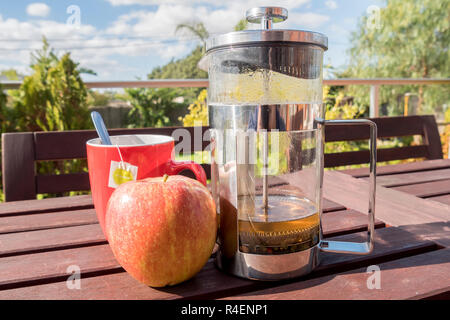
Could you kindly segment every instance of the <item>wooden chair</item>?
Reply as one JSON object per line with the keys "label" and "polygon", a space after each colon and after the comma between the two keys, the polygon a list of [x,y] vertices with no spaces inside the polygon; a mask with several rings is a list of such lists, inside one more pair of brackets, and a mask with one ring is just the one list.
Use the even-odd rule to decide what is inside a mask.
{"label": "wooden chair", "polygon": [[[377,139],[418,135],[422,136],[422,145],[410,146],[394,148],[378,148],[377,153],[377,162],[381,162],[397,160],[424,158],[428,160],[437,159],[442,159],[443,155],[441,141],[434,115],[414,115],[416,116],[383,117],[369,119],[376,123],[378,131]],[[367,125],[355,125],[353,126],[327,126],[325,130],[325,136],[326,142],[347,141],[368,140],[370,133]],[[325,167],[334,167],[357,164],[369,163],[369,150],[363,150],[361,151],[355,151],[325,154]]]}
{"label": "wooden chair", "polygon": [[[86,141],[98,137],[96,130],[77,130],[75,131],[42,132],[2,133],[2,159],[3,189],[5,196],[5,201],[14,201],[32,199],[36,199],[36,195],[42,193],[58,193],[70,191],[90,191],[89,176],[87,172],[64,174],[40,175],[36,173],[35,164],[39,161],[45,161],[75,159],[86,159]],[[201,133],[202,137],[209,128],[208,127],[196,128],[167,127],[163,128],[123,129],[113,129],[109,130],[110,135],[135,134],[150,134],[171,135],[177,129],[188,130],[192,138]],[[198,145],[191,138],[191,151],[203,151],[210,143],[205,141]],[[210,164],[202,164],[210,179]]]}
{"label": "wooden chair", "polygon": [[[58,193],[70,191],[90,190],[88,172],[68,174],[37,175],[35,168],[36,162],[42,161],[86,158],[86,141],[98,136],[94,130],[82,130],[80,131],[6,133],[2,135],[2,157],[3,185],[6,201],[13,201],[31,199],[35,199],[38,193]],[[422,135],[423,145],[378,150],[378,162],[414,158],[439,159],[443,158],[441,143],[434,116],[410,116],[408,117],[388,117],[371,119],[377,123],[379,138],[383,138],[416,135]],[[363,140],[369,138],[369,129],[367,126],[326,126],[326,142]],[[325,167],[333,167],[352,164],[360,164],[369,162],[369,151],[354,151],[350,152],[325,154]],[[109,131],[111,135],[128,134],[154,134],[171,135],[178,127],[169,127],[167,128],[120,129],[113,129]],[[196,145],[192,138],[191,145],[191,151],[202,151],[209,145],[209,141],[203,141],[201,145]],[[209,127],[198,128],[191,127],[187,129],[193,138],[195,129],[203,136]],[[202,164],[208,176],[210,178],[210,164]]]}

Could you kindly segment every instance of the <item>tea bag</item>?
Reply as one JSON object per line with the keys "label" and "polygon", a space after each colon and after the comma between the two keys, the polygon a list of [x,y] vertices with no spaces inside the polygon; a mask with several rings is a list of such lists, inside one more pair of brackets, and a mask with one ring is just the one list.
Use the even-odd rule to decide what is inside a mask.
{"label": "tea bag", "polygon": [[115,161],[111,161],[108,186],[112,188],[116,188],[120,185],[126,182],[136,180],[137,178],[138,167],[126,162],[124,162],[118,145],[116,145],[121,161],[119,162]]}

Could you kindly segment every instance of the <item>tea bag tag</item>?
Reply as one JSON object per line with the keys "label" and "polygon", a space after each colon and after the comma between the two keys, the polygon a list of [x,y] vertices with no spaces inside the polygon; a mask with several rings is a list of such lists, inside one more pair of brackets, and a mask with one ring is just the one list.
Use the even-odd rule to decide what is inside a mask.
{"label": "tea bag tag", "polygon": [[115,161],[111,161],[110,167],[108,187],[115,188],[124,183],[130,181],[135,181],[137,178],[138,167],[126,162],[124,162],[119,148],[116,144],[121,160],[120,162]]}

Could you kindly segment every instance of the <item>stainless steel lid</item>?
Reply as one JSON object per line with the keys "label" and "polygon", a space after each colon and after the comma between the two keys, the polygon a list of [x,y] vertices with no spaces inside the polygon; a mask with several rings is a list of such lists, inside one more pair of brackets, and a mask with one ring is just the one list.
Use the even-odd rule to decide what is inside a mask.
{"label": "stainless steel lid", "polygon": [[251,23],[261,23],[262,30],[248,30],[228,33],[219,35],[208,39],[206,46],[207,52],[217,48],[229,46],[254,45],[276,42],[288,43],[309,44],[318,45],[327,51],[328,45],[328,40],[326,36],[320,33],[301,30],[292,30],[272,29],[272,23],[282,22],[287,19],[288,13],[286,9],[278,7],[260,7],[247,10],[246,15],[246,19]]}

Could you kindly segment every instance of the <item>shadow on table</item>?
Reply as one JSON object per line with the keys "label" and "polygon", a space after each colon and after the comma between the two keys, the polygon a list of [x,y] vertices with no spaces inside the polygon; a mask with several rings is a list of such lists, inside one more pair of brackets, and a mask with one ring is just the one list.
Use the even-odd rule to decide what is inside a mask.
{"label": "shadow on table", "polygon": [[[216,268],[212,260],[192,279],[177,286],[157,289],[161,291],[192,299],[212,299],[236,295],[245,296],[245,293],[253,296],[259,293],[254,291],[271,288],[270,293],[279,293],[310,288],[332,280],[340,273],[366,273],[366,268],[371,265],[376,265],[391,261],[401,261],[401,259],[422,254],[428,252],[439,250],[450,243],[450,226],[448,222],[435,223],[378,229],[375,233],[375,240],[374,251],[368,255],[362,255],[327,253],[321,253],[321,264],[311,274],[298,278],[273,282],[262,282],[243,279],[223,273]],[[446,263],[450,261],[449,249],[446,254],[442,254],[432,260],[422,259],[417,260],[416,266]],[[333,240],[363,242],[366,238],[366,231],[337,237],[329,238]],[[393,268],[403,268],[402,264],[390,264],[383,265],[382,270],[387,270]],[[299,284],[294,286],[282,286],[293,283]]]}

